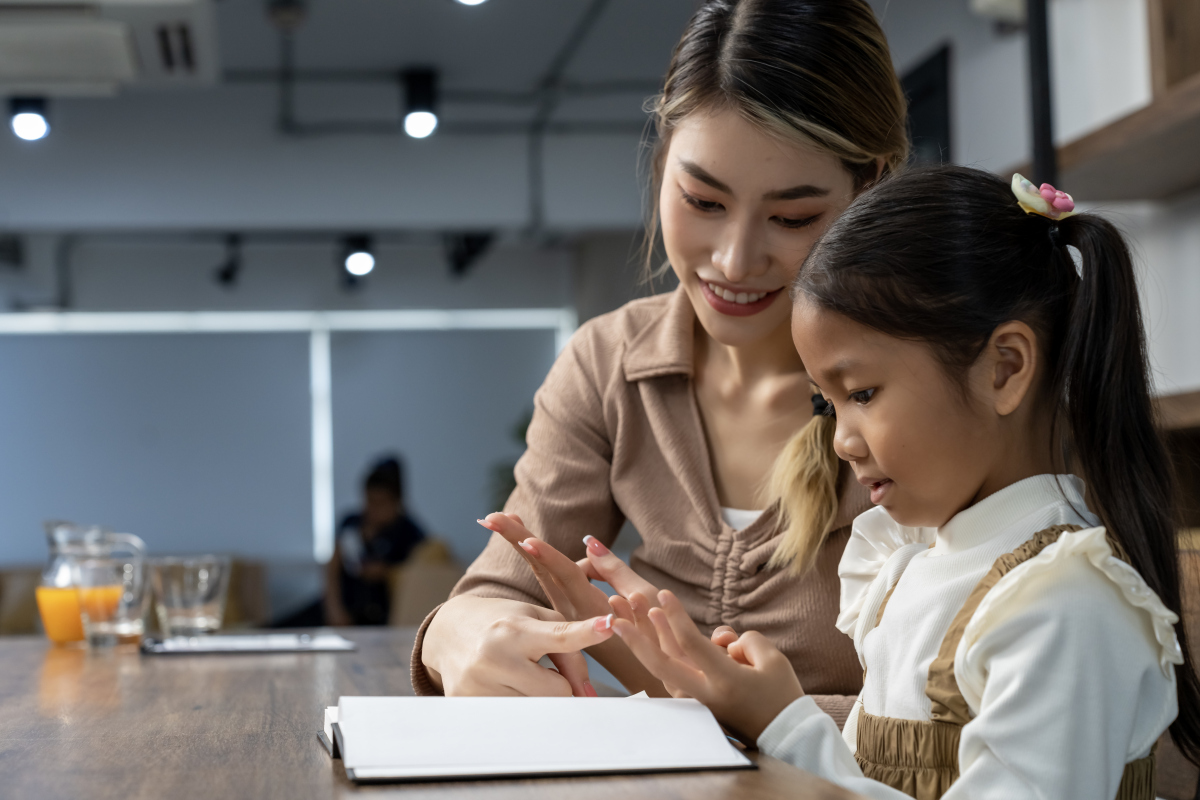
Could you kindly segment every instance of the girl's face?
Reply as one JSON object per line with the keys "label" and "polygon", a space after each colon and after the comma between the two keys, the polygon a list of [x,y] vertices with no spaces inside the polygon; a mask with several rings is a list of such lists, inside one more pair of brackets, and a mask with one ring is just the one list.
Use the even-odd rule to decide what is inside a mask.
{"label": "girl's face", "polygon": [[735,112],[727,110],[709,114],[692,114],[674,129],[666,156],[659,202],[665,251],[705,330],[720,343],[732,346],[752,344],[780,329],[792,312],[786,290],[818,236],[853,200],[853,178],[833,154],[784,142],[752,125]]}
{"label": "girl's face", "polygon": [[982,496],[997,464],[1004,460],[1006,429],[989,401],[989,372],[1000,375],[990,357],[983,357],[968,373],[966,395],[950,377],[927,344],[893,338],[799,297],[792,315],[792,337],[809,375],[836,411],[835,449],[839,457],[851,463],[858,481],[871,489],[871,501],[884,507],[898,524],[917,527],[938,527]]}

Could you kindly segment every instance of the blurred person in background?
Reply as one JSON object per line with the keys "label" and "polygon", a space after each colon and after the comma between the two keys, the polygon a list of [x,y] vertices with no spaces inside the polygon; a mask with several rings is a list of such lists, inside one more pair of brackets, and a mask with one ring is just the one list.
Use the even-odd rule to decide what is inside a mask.
{"label": "blurred person in background", "polygon": [[338,528],[334,552],[325,569],[325,589],[323,598],[279,623],[279,627],[296,627],[368,625],[386,625],[391,604],[389,578],[392,568],[404,562],[426,535],[406,513],[403,497],[403,467],[398,457],[387,457],[375,463],[364,481],[362,510],[345,515]]}

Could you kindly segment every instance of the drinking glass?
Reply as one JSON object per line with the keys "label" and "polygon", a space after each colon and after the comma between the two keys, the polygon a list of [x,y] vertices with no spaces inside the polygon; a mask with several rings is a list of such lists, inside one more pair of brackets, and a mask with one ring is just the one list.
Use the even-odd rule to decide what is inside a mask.
{"label": "drinking glass", "polygon": [[205,555],[190,557],[152,559],[151,578],[153,586],[155,607],[160,627],[165,636],[184,635],[188,636],[213,633],[219,630],[223,619],[230,572],[230,558],[221,556]]}
{"label": "drinking glass", "polygon": [[97,557],[78,559],[72,567],[84,637],[91,647],[102,647],[129,643],[138,644],[144,633],[145,625],[146,599],[145,562],[139,557]]}

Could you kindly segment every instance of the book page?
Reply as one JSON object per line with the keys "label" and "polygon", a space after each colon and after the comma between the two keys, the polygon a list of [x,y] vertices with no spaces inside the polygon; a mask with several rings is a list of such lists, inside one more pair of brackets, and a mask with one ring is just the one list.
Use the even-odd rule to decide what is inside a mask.
{"label": "book page", "polygon": [[343,762],[357,780],[590,772],[624,772],[747,767],[753,765],[729,743],[710,711],[696,700],[645,698],[629,704],[626,698],[525,698],[341,697],[337,720],[343,736]]}

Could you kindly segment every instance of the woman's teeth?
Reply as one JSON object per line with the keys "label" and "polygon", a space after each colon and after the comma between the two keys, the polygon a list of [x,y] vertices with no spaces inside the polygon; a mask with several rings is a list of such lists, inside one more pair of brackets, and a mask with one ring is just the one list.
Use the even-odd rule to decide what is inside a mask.
{"label": "woman's teeth", "polygon": [[766,297],[771,292],[737,293],[730,291],[711,283],[707,283],[708,288],[715,294],[729,302],[740,304],[754,303]]}

